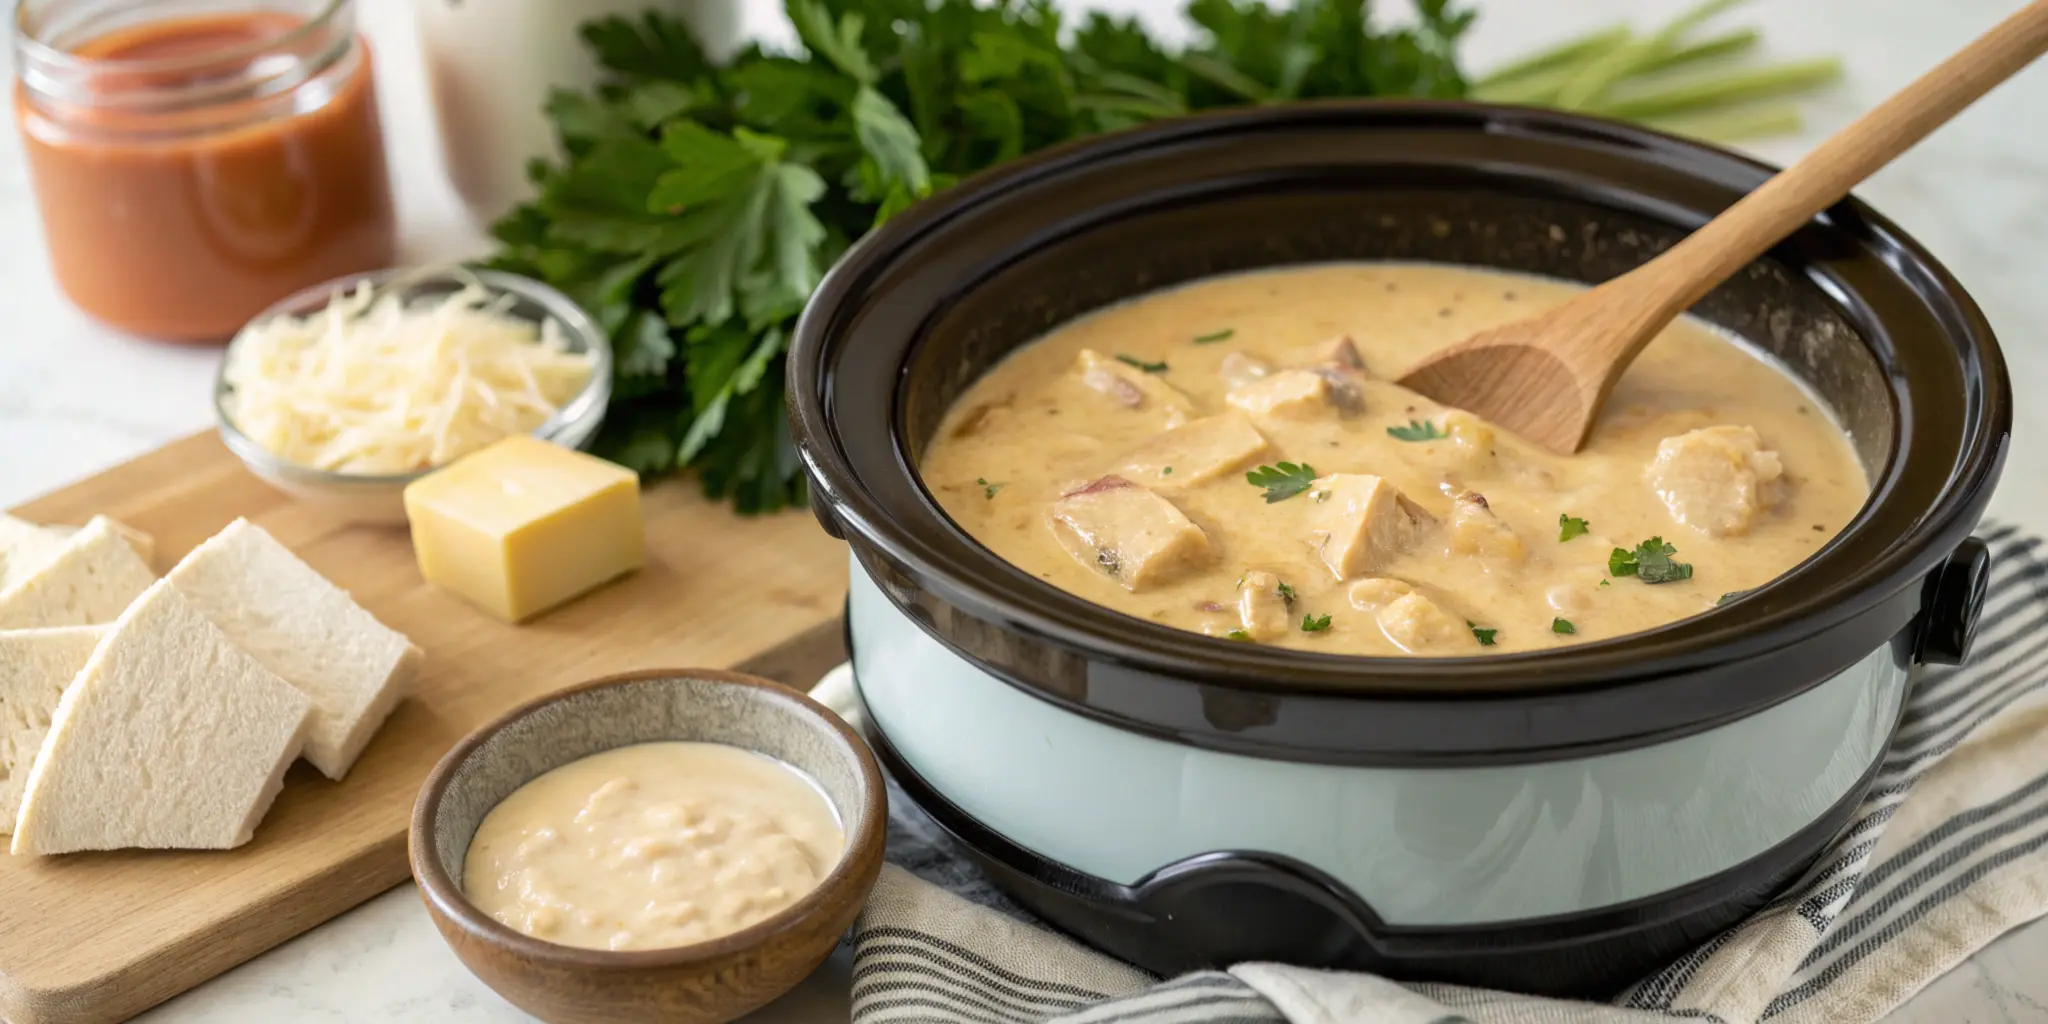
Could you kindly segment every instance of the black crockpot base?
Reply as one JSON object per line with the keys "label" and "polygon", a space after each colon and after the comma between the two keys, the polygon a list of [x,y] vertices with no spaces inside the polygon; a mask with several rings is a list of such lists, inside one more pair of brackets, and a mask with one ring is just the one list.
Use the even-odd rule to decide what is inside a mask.
{"label": "black crockpot base", "polygon": [[950,835],[997,886],[1051,925],[1094,947],[1164,977],[1251,961],[1272,961],[1319,968],[1367,971],[1400,980],[1443,982],[1565,998],[1607,999],[1754,913],[1805,871],[1847,826],[1884,761],[1877,758],[1850,791],[1808,826],[1749,861],[1681,888],[1597,910],[1542,918],[1458,926],[1388,925],[1346,886],[1308,864],[1270,853],[1221,851],[1179,861],[1130,886],[1098,879],[1040,856],[989,828],[940,795],[903,760],[869,717],[863,731],[880,761],[905,794]]}

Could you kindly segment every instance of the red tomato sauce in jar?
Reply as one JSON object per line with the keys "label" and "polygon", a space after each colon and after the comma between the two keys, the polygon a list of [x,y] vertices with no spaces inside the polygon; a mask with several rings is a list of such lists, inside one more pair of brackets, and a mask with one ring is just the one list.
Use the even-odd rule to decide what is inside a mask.
{"label": "red tomato sauce in jar", "polygon": [[95,319],[142,336],[185,342],[223,341],[274,301],[332,278],[388,266],[395,256],[395,219],[367,47],[349,25],[350,5],[341,1],[312,18],[266,9],[145,20],[58,45],[17,43],[18,75],[15,109],[56,279],[75,304]]}

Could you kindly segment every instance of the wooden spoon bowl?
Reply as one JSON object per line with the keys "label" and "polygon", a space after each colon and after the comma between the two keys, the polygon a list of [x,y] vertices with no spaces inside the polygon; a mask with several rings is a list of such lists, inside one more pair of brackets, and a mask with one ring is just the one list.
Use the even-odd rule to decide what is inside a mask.
{"label": "wooden spoon bowl", "polygon": [[1544,313],[1482,333],[1425,358],[1402,377],[1399,383],[1446,405],[1463,409],[1565,455],[1582,448],[1610,391],[1628,365],[1659,332],[1712,289],[1844,196],[1855,186],[2048,50],[2048,0],[2034,1],[1840,132],[1655,259]]}

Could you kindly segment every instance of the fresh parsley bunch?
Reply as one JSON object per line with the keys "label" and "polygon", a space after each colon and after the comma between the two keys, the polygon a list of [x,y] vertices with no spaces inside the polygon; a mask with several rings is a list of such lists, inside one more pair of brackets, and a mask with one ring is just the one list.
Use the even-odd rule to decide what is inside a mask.
{"label": "fresh parsley bunch", "polygon": [[682,22],[659,14],[594,22],[583,32],[611,79],[596,95],[558,93],[548,107],[568,158],[531,168],[539,196],[493,227],[503,247],[493,265],[554,283],[595,315],[615,344],[617,378],[598,452],[646,475],[694,467],[708,493],[751,513],[802,501],[803,485],[784,416],[783,355],[796,315],[826,269],[860,235],[913,202],[968,175],[1050,144],[1195,110],[1302,98],[1377,95],[1456,96],[1465,92],[1454,45],[1472,18],[1443,0],[1422,0],[1413,28],[1376,30],[1361,0],[1305,0],[1284,11],[1255,0],[1192,0],[1186,10],[1200,41],[1185,52],[1170,51],[1132,21],[1095,14],[1071,25],[1044,0],[787,0],[804,52],[786,55],[752,47],[723,62],[711,61]]}

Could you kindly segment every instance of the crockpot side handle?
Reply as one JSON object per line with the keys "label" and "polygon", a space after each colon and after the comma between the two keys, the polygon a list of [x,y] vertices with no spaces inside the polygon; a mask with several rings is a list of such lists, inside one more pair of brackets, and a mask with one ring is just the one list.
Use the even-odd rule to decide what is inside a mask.
{"label": "crockpot side handle", "polygon": [[1968,658],[1988,590],[1991,561],[1987,545],[1974,535],[1960,543],[1946,561],[1929,574],[1924,585],[1919,631],[1915,647],[1915,660],[1923,664],[1942,665],[1960,665]]}

